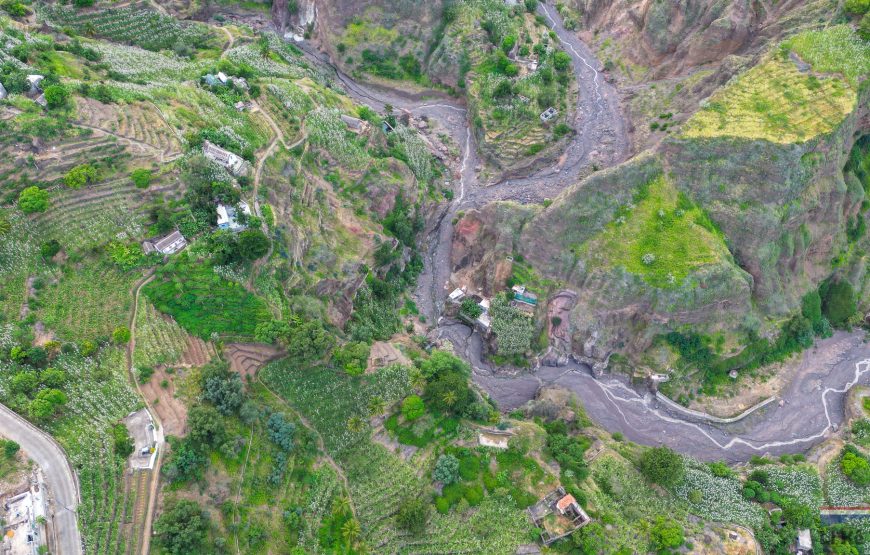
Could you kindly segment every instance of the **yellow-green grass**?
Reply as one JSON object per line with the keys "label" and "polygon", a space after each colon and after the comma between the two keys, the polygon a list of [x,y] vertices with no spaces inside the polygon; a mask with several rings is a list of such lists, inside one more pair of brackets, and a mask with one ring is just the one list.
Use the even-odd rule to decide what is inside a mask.
{"label": "yellow-green grass", "polygon": [[658,177],[640,189],[636,197],[635,207],[623,207],[618,210],[615,218],[604,230],[587,244],[587,252],[592,263],[616,268],[620,267],[632,274],[638,275],[651,285],[662,288],[678,287],[692,272],[705,266],[718,263],[728,256],[726,246],[704,212],[682,195],[663,177]]}
{"label": "yellow-green grass", "polygon": [[856,87],[860,80],[870,75],[870,41],[862,40],[849,25],[838,25],[823,30],[802,32],[790,38],[783,43],[783,49],[793,52],[802,60],[811,65],[814,71],[825,74],[836,74],[842,76],[852,87]]}
{"label": "yellow-green grass", "polygon": [[799,143],[830,132],[853,110],[857,97],[855,89],[838,77],[821,77],[800,71],[792,60],[776,55],[743,73],[738,79],[715,94],[704,108],[697,113],[685,124],[683,134],[690,138],[736,137],[769,141],[780,144]]}
{"label": "yellow-green grass", "polygon": [[388,46],[392,44],[399,37],[398,30],[394,29],[388,29],[372,22],[367,19],[360,19],[350,23],[346,28],[341,38],[341,42],[350,48],[355,48],[361,44],[367,45]]}

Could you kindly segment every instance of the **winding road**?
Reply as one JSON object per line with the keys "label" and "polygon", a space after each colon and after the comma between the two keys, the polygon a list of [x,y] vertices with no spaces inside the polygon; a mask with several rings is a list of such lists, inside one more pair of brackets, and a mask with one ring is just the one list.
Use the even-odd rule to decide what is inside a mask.
{"label": "winding road", "polygon": [[53,512],[52,522],[55,532],[56,544],[54,553],[61,555],[82,554],[82,541],[77,524],[76,510],[80,501],[80,496],[75,476],[63,450],[55,440],[4,405],[0,405],[0,436],[16,441],[26,453],[42,470],[50,491],[50,498],[53,502],[49,510]]}
{"label": "winding road", "polygon": [[452,219],[460,209],[476,208],[493,201],[506,200],[528,203],[552,198],[590,172],[592,166],[607,167],[623,162],[629,155],[629,142],[617,92],[602,76],[599,63],[591,51],[575,34],[565,29],[554,7],[539,3],[539,13],[546,19],[565,51],[570,54],[579,89],[577,111],[572,115],[575,135],[556,164],[524,177],[508,179],[490,187],[480,186],[476,172],[478,158],[465,105],[438,92],[425,96],[353,81],[307,42],[300,45],[308,57],[331,68],[349,96],[380,111],[388,104],[440,122],[460,147],[461,159],[454,201],[430,220],[426,231],[425,266],[414,295],[422,313],[438,325],[432,335],[450,342],[472,366],[474,379],[504,410],[515,409],[534,397],[541,386],[556,385],[568,388],[578,396],[590,417],[609,431],[622,433],[627,439],[647,445],[662,444],[704,460],[746,461],[754,455],[802,452],[823,441],[843,423],[846,394],[854,384],[870,384],[870,347],[862,332],[840,333],[831,340],[845,345],[834,362],[819,363],[811,351],[804,352],[806,370],[799,373],[771,405],[734,424],[716,425],[695,422],[661,402],[653,393],[630,386],[625,378],[613,375],[595,378],[586,365],[573,362],[561,367],[540,366],[526,374],[506,375],[482,360],[483,344],[480,335],[458,322],[440,317],[451,271],[450,253],[453,230]]}

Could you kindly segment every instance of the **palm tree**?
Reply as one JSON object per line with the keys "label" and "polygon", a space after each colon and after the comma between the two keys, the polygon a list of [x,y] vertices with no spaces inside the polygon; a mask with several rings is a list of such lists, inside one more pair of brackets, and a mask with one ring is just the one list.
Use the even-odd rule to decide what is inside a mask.
{"label": "palm tree", "polygon": [[457,393],[453,390],[445,392],[442,396],[442,402],[448,407],[452,407],[457,401]]}
{"label": "palm tree", "polygon": [[354,416],[349,418],[347,422],[347,426],[348,430],[354,433],[358,433],[362,431],[365,427],[365,423],[362,418],[358,416]]}
{"label": "palm tree", "polygon": [[336,499],[333,503],[333,512],[336,514],[340,514],[342,515],[350,513],[350,502],[349,498],[345,496],[341,496]]}
{"label": "palm tree", "polygon": [[421,390],[426,386],[426,381],[420,369],[416,368],[412,368],[409,373],[409,380],[412,387],[417,390]]}
{"label": "palm tree", "polygon": [[382,415],[386,410],[386,404],[384,400],[379,396],[373,396],[369,401],[368,406],[369,414],[373,417]]}
{"label": "palm tree", "polygon": [[342,535],[348,547],[350,547],[356,543],[361,533],[360,524],[354,519],[346,521],[342,528]]}

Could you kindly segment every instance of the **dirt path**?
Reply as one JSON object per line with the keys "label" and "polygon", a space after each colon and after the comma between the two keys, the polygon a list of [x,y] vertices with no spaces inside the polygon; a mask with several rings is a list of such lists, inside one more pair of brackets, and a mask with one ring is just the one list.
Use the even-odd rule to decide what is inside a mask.
{"label": "dirt path", "polygon": [[[239,513],[238,508],[240,501],[242,488],[243,486],[246,469],[250,455],[252,445],[254,430],[254,425],[252,423],[246,455],[239,479],[239,486],[236,495],[236,501],[234,507],[233,524],[238,527],[239,521]],[[235,533],[235,543],[237,555],[240,555],[239,534]]]}
{"label": "dirt path", "polygon": [[349,507],[355,519],[359,521],[354,503],[350,493],[350,489],[349,482],[344,472],[329,454],[325,447],[322,437],[318,431],[313,427],[305,417],[284,399],[268,387],[262,380],[258,373],[257,381],[284,406],[297,417],[304,426],[313,434],[316,439],[318,448],[326,462],[330,465],[342,481],[348,496]]}
{"label": "dirt path", "polygon": [[[130,340],[128,344],[126,353],[128,374],[157,427],[162,428],[162,424],[156,411],[145,396],[133,371],[133,365],[136,340],[136,322],[138,311],[138,304],[141,288],[155,278],[154,272],[152,271],[133,286],[133,310],[130,321]],[[160,480],[160,471],[163,457],[164,445],[157,444],[157,456],[154,466],[151,470],[151,479],[149,500],[144,522],[142,527],[141,550],[141,555],[149,555],[152,523],[157,501],[157,492]]]}
{"label": "dirt path", "polygon": [[[283,133],[271,116],[256,101],[254,104],[275,133],[273,139],[262,156],[258,157],[257,167],[256,165],[253,187],[253,200],[254,212],[256,216],[262,218],[261,210],[259,200],[259,189],[261,181],[262,170],[267,160],[274,152],[279,143],[286,149],[288,148]],[[254,262],[247,285],[248,290],[253,292],[254,282],[258,274],[260,269],[270,258],[273,252],[274,246],[272,238],[269,235],[268,225],[264,220],[261,224],[261,229],[264,234],[269,240],[269,248],[266,254]]]}

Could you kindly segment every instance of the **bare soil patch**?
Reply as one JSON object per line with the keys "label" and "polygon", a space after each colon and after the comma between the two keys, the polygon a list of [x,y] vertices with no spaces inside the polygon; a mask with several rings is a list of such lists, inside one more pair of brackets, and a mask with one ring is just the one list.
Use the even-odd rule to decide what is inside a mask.
{"label": "bare soil patch", "polygon": [[161,365],[156,368],[150,380],[146,383],[141,385],[142,394],[152,405],[163,427],[164,435],[180,437],[186,433],[187,411],[184,401],[178,398],[175,381],[180,374],[167,374],[165,366]]}
{"label": "bare soil patch", "polygon": [[411,363],[407,357],[400,351],[396,345],[387,342],[377,341],[372,345],[368,362],[367,373],[372,372],[379,368],[395,364],[410,365]]}
{"label": "bare soil patch", "polygon": [[213,344],[194,336],[187,336],[187,347],[181,358],[175,365],[189,368],[192,367],[199,367],[209,363],[217,353]]}

